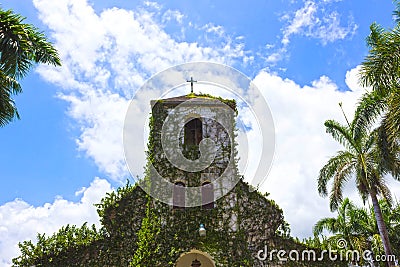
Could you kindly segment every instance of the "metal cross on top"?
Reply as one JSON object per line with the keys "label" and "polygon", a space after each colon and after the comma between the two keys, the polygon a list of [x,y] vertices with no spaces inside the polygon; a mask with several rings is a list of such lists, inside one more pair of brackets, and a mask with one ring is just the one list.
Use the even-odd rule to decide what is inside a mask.
{"label": "metal cross on top", "polygon": [[196,82],[197,82],[197,80],[193,80],[193,78],[192,76],[190,80],[188,80],[186,81],[191,83],[191,93],[193,93],[193,83]]}

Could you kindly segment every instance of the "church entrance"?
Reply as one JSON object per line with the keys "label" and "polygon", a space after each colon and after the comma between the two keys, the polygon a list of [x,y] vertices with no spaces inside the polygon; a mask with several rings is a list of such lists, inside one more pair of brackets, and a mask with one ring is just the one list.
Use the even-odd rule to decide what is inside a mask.
{"label": "church entrance", "polygon": [[215,264],[211,257],[211,256],[204,252],[197,250],[192,250],[190,251],[182,254],[179,258],[176,263],[176,267],[215,267]]}

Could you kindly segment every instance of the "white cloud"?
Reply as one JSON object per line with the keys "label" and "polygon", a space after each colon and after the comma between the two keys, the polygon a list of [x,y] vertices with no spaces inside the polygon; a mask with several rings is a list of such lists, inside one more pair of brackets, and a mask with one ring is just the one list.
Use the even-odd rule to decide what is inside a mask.
{"label": "white cloud", "polygon": [[303,28],[306,28],[319,23],[319,19],[315,17],[315,14],[317,10],[317,6],[315,2],[311,1],[307,1],[302,8],[296,11],[292,19],[290,17],[286,16],[286,17],[289,21],[289,25],[285,28],[283,37],[282,42],[283,45],[288,45],[290,41],[289,38],[292,34],[296,34],[303,30]]}
{"label": "white cloud", "polygon": [[106,193],[112,191],[111,186],[105,179],[95,178],[88,187],[76,192],[82,195],[81,199],[77,202],[68,201],[58,196],[53,203],[45,203],[43,206],[35,207],[20,199],[16,199],[0,206],[0,266],[11,266],[11,259],[19,255],[18,243],[27,240],[36,240],[37,233],[44,233],[51,235],[67,224],[81,226],[84,222],[88,222],[88,225],[95,224],[99,227],[99,218],[93,204],[99,203]]}
{"label": "white cloud", "polygon": [[338,40],[343,39],[354,34],[358,26],[353,22],[351,16],[347,26],[341,26],[340,15],[337,11],[329,12],[327,8],[323,5],[330,2],[328,1],[318,3],[310,0],[305,2],[303,7],[295,11],[293,15],[289,14],[284,15],[281,19],[287,20],[288,24],[283,31],[283,37],[281,41],[285,48],[290,42],[291,36],[297,34],[313,38],[319,39],[323,45]]}
{"label": "white cloud", "polygon": [[361,67],[360,65],[356,67],[347,72],[346,73],[345,77],[345,81],[349,88],[353,91],[357,91],[366,90],[366,89],[360,86],[359,81],[359,73],[361,69]]}
{"label": "white cloud", "polygon": [[[183,16],[179,11],[168,10],[162,14],[162,7],[154,2],[145,2],[145,6],[136,10],[127,10],[116,8],[107,9],[98,14],[86,0],[61,0],[57,1],[45,0],[34,0],[35,6],[38,10],[40,19],[49,27],[62,58],[63,66],[59,68],[39,66],[37,70],[43,78],[63,88],[58,96],[70,103],[69,115],[79,123],[81,134],[76,141],[78,148],[95,161],[101,170],[116,180],[125,180],[127,173],[123,155],[122,138],[123,122],[127,106],[135,91],[152,75],[168,67],[190,61],[210,61],[228,63],[234,58],[242,57],[246,61],[252,60],[243,53],[243,45],[237,44],[230,39],[222,36],[217,37],[225,40],[212,47],[200,45],[194,42],[190,43],[173,39],[163,28],[162,21],[174,17],[179,24]],[[204,28],[204,33],[208,30],[223,36],[222,27],[215,25]],[[141,175],[143,171],[142,167],[133,170],[136,175]]]}
{"label": "white cloud", "polygon": [[[59,95],[70,104],[68,113],[78,124],[82,131],[77,140],[78,148],[83,151],[107,174],[117,180],[123,178],[126,173],[122,144],[122,131],[125,112],[131,97],[149,76],[159,71],[176,64],[191,61],[210,61],[228,63],[233,59],[247,59],[243,44],[238,44],[223,36],[224,43],[212,46],[202,46],[197,43],[180,42],[171,37],[164,29],[161,23],[174,17],[180,24],[180,13],[167,12],[158,14],[162,7],[153,2],[146,2],[147,7],[158,10],[155,14],[145,9],[127,10],[115,8],[105,10],[97,14],[87,1],[59,0],[33,0],[42,20],[51,30],[63,60],[63,65],[60,69],[41,65],[38,69],[43,78],[63,88]],[[343,119],[338,103],[342,101],[346,114],[352,114],[356,102],[363,91],[356,83],[355,68],[346,74],[346,82],[353,91],[339,92],[336,85],[326,76],[322,76],[308,86],[301,87],[293,81],[265,71],[260,72],[253,80],[263,92],[270,105],[276,126],[276,155],[273,167],[264,189],[271,193],[271,197],[282,207],[295,235],[302,237],[309,235],[313,224],[323,216],[330,216],[328,201],[318,196],[316,188],[316,179],[320,168],[325,162],[340,147],[325,133],[323,122],[327,119]],[[319,39],[323,44],[348,37],[356,27],[351,21],[347,27],[341,26],[339,15],[335,12],[321,13],[320,5],[312,1],[306,1],[303,7],[291,15],[287,15],[288,25],[283,32],[282,47],[276,49],[281,53],[270,54],[270,62],[280,60],[292,36],[298,34]],[[140,175],[143,171],[144,157],[142,140],[138,140],[137,168],[132,172]],[[203,31],[224,35],[224,29],[217,25],[209,24]],[[141,119],[148,115],[144,110],[138,107],[137,117]],[[27,203],[14,202],[23,211],[30,207]],[[137,131],[143,131],[143,122],[138,119]],[[10,234],[19,241],[22,237],[15,233]],[[5,231],[4,225],[0,225],[0,233]],[[65,205],[79,205],[64,201]],[[59,204],[57,199],[50,207]],[[257,144],[250,148],[257,150]],[[139,103],[146,106],[150,103]]]}
{"label": "white cloud", "polygon": [[78,148],[86,153],[86,155],[92,158],[101,171],[110,174],[112,178],[121,181],[128,176],[124,159],[122,141],[123,127],[125,115],[129,102],[130,101],[119,95],[108,92],[96,91],[89,91],[83,96],[79,97],[75,95],[61,95],[60,97],[70,103],[69,115],[83,125],[81,135],[76,141]]}
{"label": "white cloud", "polygon": [[[342,102],[347,116],[351,117],[356,103],[364,90],[354,84],[357,67],[347,72],[346,81],[352,91],[341,92],[337,90],[337,86],[326,75],[312,82],[311,86],[300,87],[295,82],[264,71],[259,73],[253,81],[263,93],[269,104],[274,118],[276,137],[276,150],[274,162],[270,173],[262,189],[270,193],[270,197],[280,205],[284,212],[286,220],[291,224],[293,236],[305,237],[310,236],[313,224],[319,219],[325,216],[331,216],[329,209],[328,199],[324,199],[317,194],[317,179],[319,170],[334,153],[341,148],[326,132],[323,124],[326,119],[335,119],[344,123],[344,118],[337,103]],[[349,193],[355,192],[354,188],[348,188]]]}
{"label": "white cloud", "polygon": [[202,28],[205,29],[207,33],[214,33],[220,36],[222,36],[224,33],[224,28],[220,25],[214,25],[213,23],[209,23],[207,24]]}
{"label": "white cloud", "polygon": [[[265,47],[266,51],[258,55],[268,63],[273,65],[289,57],[289,47],[293,38],[297,36],[301,37],[305,37],[309,39],[315,39],[320,42],[323,46],[337,41],[351,38],[355,33],[359,26],[353,21],[353,18],[350,14],[347,19],[343,19],[343,14],[338,12],[335,8],[336,7],[333,3],[342,1],[340,0],[327,0],[321,1],[305,0],[303,5],[294,11],[284,13],[280,18],[285,24],[281,31],[280,44],[273,45],[271,44],[266,44]],[[290,4],[297,4],[299,1],[295,1]]]}
{"label": "white cloud", "polygon": [[358,27],[355,23],[351,23],[346,27],[342,27],[340,24],[340,18],[338,12],[332,12],[323,18],[323,23],[317,28],[315,32],[309,36],[320,39],[323,45],[325,45],[330,42],[335,42],[333,41],[345,39],[348,36],[353,36]]}
{"label": "white cloud", "polygon": [[157,10],[161,10],[162,7],[159,3],[151,1],[144,1],[144,4],[145,6],[153,8]]}
{"label": "white cloud", "polygon": [[174,20],[180,24],[182,24],[183,20],[183,18],[186,16],[180,12],[176,10],[168,10],[163,14],[162,19],[162,21],[165,22],[169,21]]}

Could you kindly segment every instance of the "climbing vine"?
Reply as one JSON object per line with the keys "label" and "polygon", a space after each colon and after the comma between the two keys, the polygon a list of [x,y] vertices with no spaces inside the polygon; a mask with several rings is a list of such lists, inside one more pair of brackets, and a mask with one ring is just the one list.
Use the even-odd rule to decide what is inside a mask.
{"label": "climbing vine", "polygon": [[[232,137],[231,142],[225,147],[234,158],[234,170],[232,179],[238,181],[235,187],[225,195],[217,200],[213,209],[206,209],[200,206],[182,209],[174,209],[169,205],[152,198],[142,189],[144,185],[153,190],[161,190],[149,178],[151,174],[147,165],[143,180],[133,185],[128,183],[114,192],[108,193],[97,206],[97,211],[100,217],[101,228],[89,227],[85,224],[81,227],[67,225],[49,237],[39,234],[37,242],[25,241],[19,244],[21,254],[13,260],[13,266],[139,266],[143,267],[154,266],[174,266],[181,255],[193,249],[207,252],[218,266],[341,266],[340,262],[330,262],[326,259],[318,262],[279,262],[275,259],[271,262],[257,259],[257,252],[267,246],[271,249],[284,250],[296,249],[300,251],[308,248],[289,236],[289,228],[283,217],[282,211],[276,203],[252,188],[238,175],[237,166],[235,133],[230,133]],[[160,100],[153,106],[150,127],[147,155],[148,164],[154,165],[163,177],[189,176],[193,187],[200,182],[200,173],[187,174],[173,167],[159,151],[161,144],[160,130],[168,111],[168,104]],[[207,230],[206,237],[199,236],[198,229],[200,224],[204,224]],[[219,99],[236,111],[236,103],[232,100]],[[187,95],[191,97],[215,98],[208,95]]]}
{"label": "climbing vine", "polygon": [[160,230],[158,221],[159,219],[155,214],[153,208],[152,202],[149,196],[147,196],[148,200],[146,207],[146,214],[141,223],[141,227],[137,234],[137,248],[133,256],[130,266],[136,266],[140,267],[155,266],[156,264],[156,259],[152,255],[158,252],[159,248],[155,238],[158,234]]}

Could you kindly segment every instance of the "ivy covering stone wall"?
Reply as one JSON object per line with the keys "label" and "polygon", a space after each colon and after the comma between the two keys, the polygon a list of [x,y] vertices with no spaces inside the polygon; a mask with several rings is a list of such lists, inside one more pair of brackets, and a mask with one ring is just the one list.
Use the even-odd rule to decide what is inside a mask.
{"label": "ivy covering stone wall", "polygon": [[[173,266],[181,254],[195,248],[206,252],[212,256],[217,266],[346,266],[339,262],[332,262],[328,259],[316,262],[281,262],[257,261],[257,251],[268,245],[269,250],[276,249],[283,249],[288,251],[294,249],[301,251],[308,249],[305,245],[298,243],[281,231],[286,225],[281,210],[273,201],[256,191],[250,192],[247,184],[241,181],[227,197],[217,201],[215,209],[203,210],[199,207],[182,210],[174,210],[169,206],[152,199],[139,187],[135,185],[128,185],[108,194],[97,206],[102,225],[100,229],[89,227],[85,224],[79,228],[75,226],[65,226],[56,233],[50,236],[39,234],[37,244],[30,241],[20,243],[21,255],[13,260],[13,266],[168,266]],[[236,231],[232,231],[231,218],[226,215],[232,212],[238,214],[239,225]],[[234,194],[240,196],[234,207],[228,207],[223,204]],[[198,230],[200,222],[205,224],[207,231],[206,237],[199,237]]]}
{"label": "ivy covering stone wall", "polygon": [[[134,266],[149,267],[153,266],[172,267],[183,253],[195,249],[209,253],[217,266],[346,266],[345,262],[332,262],[326,258],[322,261],[295,262],[291,261],[280,262],[276,259],[264,261],[256,258],[258,251],[265,248],[288,251],[295,249],[299,251],[310,249],[289,237],[288,224],[284,221],[283,212],[275,202],[251,187],[239,176],[236,166],[236,145],[233,134],[232,146],[235,164],[233,180],[239,181],[229,193],[215,201],[214,209],[206,209],[201,206],[181,209],[176,209],[149,196],[142,188],[147,185],[153,190],[159,190],[156,184],[152,183],[148,166],[143,180],[139,184],[127,185],[107,194],[97,206],[101,224],[100,228],[84,225],[80,227],[67,225],[49,237],[39,233],[37,242],[25,241],[19,244],[22,253],[13,260],[13,266]],[[190,175],[190,180],[194,185],[199,184],[200,174],[182,174],[179,170],[173,169],[166,159],[156,150],[160,148],[160,129],[167,114],[168,106],[161,101],[153,107],[153,115],[150,119],[150,131],[147,157],[148,163],[156,166],[163,175]],[[208,229],[205,237],[199,237],[198,230],[201,223]],[[231,100],[224,100],[231,108],[236,111],[236,103]],[[190,97],[211,97],[203,96],[190,95]]]}

